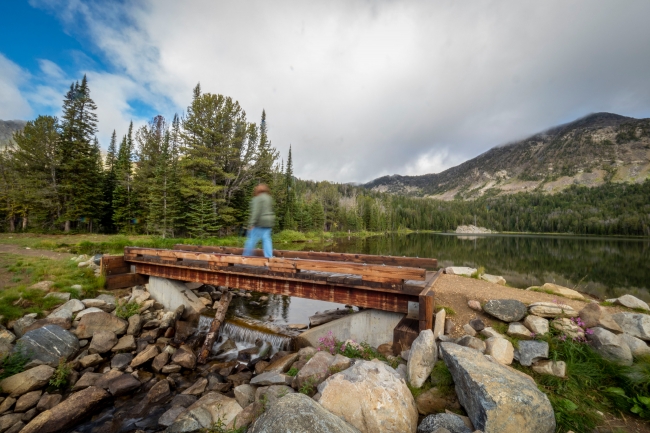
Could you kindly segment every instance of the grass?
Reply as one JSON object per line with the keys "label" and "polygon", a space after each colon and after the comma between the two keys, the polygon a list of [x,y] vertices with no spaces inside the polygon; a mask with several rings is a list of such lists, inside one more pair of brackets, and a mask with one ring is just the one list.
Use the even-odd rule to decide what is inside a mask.
{"label": "grass", "polygon": [[115,314],[118,317],[126,320],[126,319],[139,313],[140,305],[136,302],[128,302],[124,303],[118,302],[118,306],[117,304]]}
{"label": "grass", "polygon": [[561,360],[567,363],[567,378],[536,374],[532,369],[515,363],[514,367],[534,377],[540,389],[547,394],[555,412],[558,432],[573,431],[577,433],[589,433],[603,421],[598,411],[618,415],[622,413],[630,414],[636,404],[650,396],[650,358],[641,358],[631,367],[625,367],[609,362],[593,351],[589,345],[569,340],[563,341],[547,336],[542,338],[549,343],[549,357],[553,360]]}
{"label": "grass", "polygon": [[441,307],[437,310],[443,309],[445,312],[446,317],[454,316],[456,313],[454,309],[450,307],[443,306],[439,306]]}
{"label": "grass", "polygon": [[485,272],[485,268],[481,266],[480,268],[479,266],[475,272],[471,274],[471,278],[478,279],[480,279],[481,275],[483,275]]}
{"label": "grass", "polygon": [[308,377],[300,388],[299,392],[306,395],[311,396],[314,394],[315,388],[316,379],[312,377]]}
{"label": "grass", "polygon": [[294,377],[298,374],[299,370],[295,367],[291,367],[287,372],[286,375],[289,376]]}
{"label": "grass", "polygon": [[69,376],[72,371],[71,367],[64,361],[66,360],[62,358],[59,363],[56,369],[49,382],[49,385],[57,389],[60,389],[66,385],[67,385]]}
{"label": "grass", "polygon": [[[28,289],[32,284],[46,280],[55,281],[51,291],[66,292],[70,293],[72,298],[78,298],[82,295],[93,298],[103,286],[103,279],[95,277],[93,269],[85,268],[78,268],[76,263],[70,260],[57,260],[41,257],[22,256],[10,254],[0,254],[0,277],[4,274],[8,274],[9,281],[0,292],[0,313],[7,321],[21,317],[25,314],[34,313],[41,315],[45,311],[50,311],[62,302],[59,298],[45,298],[47,293],[38,289]],[[70,287],[76,285],[82,286],[82,292]]]}
{"label": "grass", "polygon": [[19,373],[23,371],[26,364],[29,362],[30,358],[22,353],[21,351],[17,350],[14,353],[8,354],[5,358],[0,361],[0,379],[3,379]]}

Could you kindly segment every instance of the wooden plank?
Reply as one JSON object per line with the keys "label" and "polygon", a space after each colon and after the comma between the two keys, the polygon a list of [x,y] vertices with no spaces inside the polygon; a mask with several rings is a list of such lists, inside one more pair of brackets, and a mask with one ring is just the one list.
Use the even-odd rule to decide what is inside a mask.
{"label": "wooden plank", "polygon": [[440,269],[439,271],[434,273],[432,272],[428,273],[425,286],[421,293],[419,295],[419,327],[420,331],[428,329],[433,329],[434,299],[434,292],[433,288],[435,283],[442,272]]}
{"label": "wooden plank", "polygon": [[124,257],[120,255],[103,255],[100,261],[100,273],[105,276],[109,275],[113,275],[130,272],[130,265],[124,261]]}
{"label": "wooden plank", "polygon": [[[430,268],[434,269],[437,268],[437,259],[425,258],[403,257],[379,255],[372,255],[341,253],[325,252],[278,250],[273,250],[273,257],[307,259],[311,260],[336,261],[355,263],[363,263],[379,265]],[[200,246],[181,244],[176,244],[173,249],[177,250],[194,251],[241,255],[244,248],[209,246]],[[255,256],[263,256],[262,250],[257,249],[253,252]]]}
{"label": "wooden plank", "polygon": [[393,334],[393,341],[392,348],[394,356],[399,356],[402,351],[409,350],[413,342],[419,334],[419,321],[417,320],[404,317],[398,323],[394,329]]}
{"label": "wooden plank", "polygon": [[225,292],[219,302],[219,304],[215,313],[215,317],[212,322],[209,331],[206,335],[203,346],[196,361],[200,364],[205,364],[211,351],[213,345],[217,337],[220,326],[224,321],[230,303],[232,298],[232,292]]}
{"label": "wooden plank", "polygon": [[292,279],[279,280],[266,277],[191,269],[143,263],[136,263],[136,272],[140,274],[175,279],[183,281],[192,281],[219,286],[225,286],[274,294],[320,300],[402,313],[406,313],[408,309],[408,301],[417,302],[417,295],[411,295],[401,292],[377,291],[364,288],[345,287],[322,283]]}
{"label": "wooden plank", "polygon": [[[311,270],[336,273],[350,273],[370,277],[370,281],[398,283],[405,279],[416,280],[424,280],[426,275],[426,269],[396,266],[372,265],[317,260],[285,259],[281,261],[275,261],[274,263],[294,264],[296,270]],[[254,257],[248,257],[216,253],[192,252],[173,250],[126,247],[125,252],[128,261],[133,261],[139,256],[154,256],[167,258],[197,260],[233,264],[249,264],[255,266],[267,266],[273,259]]]}
{"label": "wooden plank", "polygon": [[105,286],[106,290],[112,290],[146,284],[148,280],[147,276],[136,273],[130,273],[126,274],[122,274],[116,275],[106,276],[106,281]]}

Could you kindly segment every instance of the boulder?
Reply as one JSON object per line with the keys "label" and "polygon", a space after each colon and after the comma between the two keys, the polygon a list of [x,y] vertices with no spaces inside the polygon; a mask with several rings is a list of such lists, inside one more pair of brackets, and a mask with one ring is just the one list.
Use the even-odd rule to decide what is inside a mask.
{"label": "boulder", "polygon": [[522,324],[523,323],[517,322],[510,323],[507,331],[507,335],[509,335],[515,338],[522,340],[531,340],[533,337],[531,331]]}
{"label": "boulder", "polygon": [[44,298],[55,298],[65,302],[69,301],[71,297],[71,293],[57,292],[52,292],[47,294]]}
{"label": "boulder", "polygon": [[182,345],[175,351],[172,357],[172,362],[181,366],[188,369],[193,369],[196,365],[196,357],[191,348],[186,345]]}
{"label": "boulder", "polygon": [[37,315],[36,313],[30,313],[15,321],[13,325],[13,331],[17,338],[22,337],[25,332],[25,329],[31,325],[36,321]]}
{"label": "boulder", "polygon": [[433,332],[434,341],[438,339],[442,335],[444,335],[444,328],[446,316],[446,312],[444,309],[440,309],[435,315],[435,321],[434,325]]}
{"label": "boulder", "polygon": [[554,433],[556,425],[554,411],[546,395],[539,390],[535,383],[514,372],[514,370],[493,362],[482,356],[476,356],[476,351],[450,343],[441,343],[442,356],[453,377],[457,396],[476,429],[489,433]]}
{"label": "boulder", "polygon": [[173,406],[168,410],[159,418],[158,423],[160,426],[167,427],[173,424],[176,419],[180,414],[185,412],[187,408],[180,406]]}
{"label": "boulder", "polygon": [[290,368],[293,363],[298,359],[299,355],[298,353],[290,353],[270,363],[263,371],[272,372],[270,371],[281,373],[286,373]]}
{"label": "boulder", "polygon": [[650,315],[635,313],[628,313],[624,312],[611,315],[614,320],[621,328],[624,332],[645,341],[650,341]]}
{"label": "boulder", "polygon": [[639,309],[647,311],[650,311],[650,306],[645,302],[631,295],[627,294],[616,299],[615,303],[632,309]]}
{"label": "boulder", "polygon": [[0,389],[2,389],[4,393],[10,394],[11,397],[17,397],[34,390],[40,389],[46,385],[54,373],[55,369],[47,365],[40,365],[38,366],[17,374],[8,377],[0,381]]}
{"label": "boulder", "polygon": [[463,267],[451,266],[453,267],[449,267],[445,268],[445,273],[447,274],[456,275],[460,275],[470,277],[475,273],[477,272],[477,269],[468,267]]}
{"label": "boulder", "polygon": [[485,303],[483,310],[492,316],[505,322],[515,322],[523,319],[527,311],[525,304],[517,300],[511,299],[497,299],[495,300],[491,300]]}
{"label": "boulder", "polygon": [[24,412],[36,406],[42,394],[42,390],[35,390],[37,391],[32,391],[22,395],[17,401],[13,412]]}
{"label": "boulder", "polygon": [[273,385],[266,387],[260,387],[256,389],[255,394],[255,402],[262,402],[265,408],[271,407],[277,403],[280,399],[289,394],[295,392],[291,387],[284,385]]}
{"label": "boulder", "polygon": [[115,353],[130,352],[136,350],[136,344],[135,339],[133,335],[127,335],[129,334],[123,336],[118,340],[116,345],[112,347],[111,351]]}
{"label": "boulder", "polygon": [[576,291],[568,288],[551,283],[545,283],[540,289],[545,292],[548,292],[566,297],[567,298],[578,300],[583,300],[585,299],[583,295]]}
{"label": "boulder", "polygon": [[36,289],[48,292],[55,283],[53,281],[49,281],[45,280],[47,281],[42,281],[34,284],[27,288],[30,289]]}
{"label": "boulder", "polygon": [[128,322],[127,335],[135,335],[139,334],[142,328],[143,321],[140,315],[136,314],[128,318]]}
{"label": "boulder", "polygon": [[549,332],[549,321],[546,319],[538,316],[532,315],[527,315],[522,324],[532,333],[536,335],[543,335]]}
{"label": "boulder", "polygon": [[351,359],[347,357],[340,354],[336,354],[329,367],[329,371],[332,373],[336,373],[345,370],[351,366]]}
{"label": "boulder", "polygon": [[465,424],[460,416],[455,414],[441,413],[436,414],[430,415],[423,419],[422,423],[418,426],[417,433],[435,433],[440,432],[440,429],[445,429],[450,433],[473,433]]}
{"label": "boulder", "polygon": [[474,349],[484,354],[486,350],[486,343],[482,340],[478,338],[470,336],[464,336],[457,341],[457,344]]}
{"label": "boulder", "polygon": [[153,345],[148,345],[143,351],[137,354],[130,364],[131,368],[135,368],[153,359],[159,354],[159,350],[157,346]]}
{"label": "boulder", "polygon": [[627,334],[621,334],[619,337],[627,344],[630,349],[633,356],[634,357],[646,356],[650,355],[650,347],[643,341],[631,335]]}
{"label": "boulder", "polygon": [[433,332],[427,329],[420,332],[417,338],[413,342],[409,354],[409,359],[407,365],[407,375],[409,383],[416,388],[420,388],[428,378],[438,357],[437,348],[435,341]]}
{"label": "boulder", "polygon": [[79,359],[79,363],[83,369],[100,364],[103,360],[102,356],[98,354],[94,354],[90,355],[84,356]]}
{"label": "boulder", "polygon": [[460,409],[460,406],[454,394],[449,395],[442,392],[436,387],[434,387],[422,393],[415,399],[418,412],[422,415],[426,415],[443,412],[448,408]]}
{"label": "boulder", "polygon": [[50,394],[46,393],[41,396],[35,408],[40,412],[51,409],[52,408],[61,402],[62,398],[62,394]]}
{"label": "boulder", "polygon": [[418,418],[418,410],[412,395],[403,379],[391,368],[379,361],[357,361],[352,367],[330,377],[317,388],[321,395],[319,402],[324,408],[356,427],[362,432],[404,433],[416,431]]}
{"label": "boulder", "polygon": [[535,315],[540,317],[553,318],[561,316],[574,317],[578,316],[578,313],[570,306],[565,304],[549,302],[538,302],[529,305],[528,310],[530,314]]}
{"label": "boulder", "polygon": [[548,358],[549,354],[549,346],[547,342],[534,340],[532,341],[521,341],[518,343],[518,347],[514,352],[514,357],[522,366],[530,366],[537,361]]}
{"label": "boulder", "polygon": [[598,303],[592,302],[581,309],[579,313],[580,318],[584,324],[584,328],[590,328],[598,326],[613,332],[619,333],[623,332],[619,325],[614,321],[610,314],[608,314]]}
{"label": "boulder", "polygon": [[486,347],[485,354],[493,357],[497,361],[502,364],[506,365],[510,365],[514,357],[514,349],[511,342],[503,338],[497,337],[490,337],[485,341]]}
{"label": "boulder", "polygon": [[91,338],[97,331],[111,331],[117,335],[121,335],[125,333],[128,325],[126,321],[103,311],[100,311],[87,314],[82,317],[75,331],[76,334],[79,339],[84,339]]}
{"label": "boulder", "polygon": [[73,392],[79,391],[86,388],[96,385],[98,381],[102,379],[103,375],[102,373],[86,372],[76,382],[72,388]]}
{"label": "boulder", "polygon": [[469,325],[477,332],[479,332],[486,328],[485,323],[479,318],[475,318],[471,320],[470,319]]}
{"label": "boulder", "polygon": [[37,320],[29,326],[24,329],[24,333],[27,333],[33,330],[49,325],[56,325],[60,327],[65,330],[69,330],[71,327],[71,319],[55,318],[45,318]]}
{"label": "boulder", "polygon": [[13,406],[16,403],[17,399],[10,396],[9,396],[0,402],[0,414],[2,414],[10,410]]}
{"label": "boulder", "polygon": [[79,320],[88,314],[100,312],[103,312],[103,310],[99,308],[95,307],[88,307],[90,308],[86,308],[78,313],[76,316],[75,320]]}
{"label": "boulder", "polygon": [[469,336],[474,337],[476,336],[476,330],[468,324],[464,324],[462,328],[465,333]]}
{"label": "boulder", "polygon": [[568,337],[574,339],[583,339],[585,335],[584,330],[569,318],[563,317],[565,318],[556,318],[551,322],[551,326],[564,334]]}
{"label": "boulder", "polygon": [[94,387],[90,387],[73,394],[65,400],[52,408],[41,413],[25,426],[21,433],[53,433],[62,431],[74,425],[83,418],[92,413],[102,402],[110,397],[109,393],[100,388]]}
{"label": "boulder", "polygon": [[330,375],[329,368],[330,365],[334,359],[334,356],[327,352],[322,351],[316,353],[305,365],[298,373],[295,378],[296,390],[304,386],[308,381],[312,386],[314,388],[325,380]]}
{"label": "boulder", "polygon": [[257,386],[284,385],[290,384],[293,378],[284,374],[280,373],[272,372],[264,372],[258,375],[257,375],[251,379],[250,384]]}
{"label": "boulder", "polygon": [[242,408],[246,408],[247,406],[255,401],[255,397],[256,387],[248,384],[243,384],[234,388],[233,390],[235,398]]}
{"label": "boulder", "polygon": [[326,410],[312,399],[303,394],[297,393],[285,396],[274,405],[266,410],[249,428],[248,433],[284,433],[288,432],[295,433],[359,433],[357,429],[335,415]]}
{"label": "boulder", "polygon": [[194,384],[184,391],[181,393],[184,395],[191,395],[200,396],[205,390],[208,383],[208,379],[204,378],[199,378]]}
{"label": "boulder", "polygon": [[116,377],[108,382],[108,390],[113,396],[118,397],[130,394],[141,386],[141,382],[130,374],[123,374],[117,377]]}
{"label": "boulder", "polygon": [[170,433],[193,432],[203,428],[207,429],[219,421],[225,426],[231,425],[236,417],[243,410],[234,398],[230,398],[218,393],[213,392],[207,394],[188,407],[186,411],[176,418],[174,422],[167,428],[166,433]]}
{"label": "boulder", "polygon": [[164,351],[154,357],[152,364],[152,369],[156,372],[160,372],[167,364],[169,360],[170,356],[169,352],[165,351]]}
{"label": "boulder", "polygon": [[493,284],[502,285],[506,286],[506,281],[504,277],[500,276],[493,275],[487,274],[481,274],[480,279],[488,282]]}
{"label": "boulder", "polygon": [[562,361],[542,360],[534,363],[532,366],[533,371],[542,374],[551,375],[564,378],[566,375],[566,362]]}
{"label": "boulder", "polygon": [[7,344],[11,344],[15,341],[16,337],[12,332],[6,329],[2,328],[1,330],[0,328],[0,342]]}
{"label": "boulder", "polygon": [[85,309],[85,307],[81,301],[75,299],[71,299],[55,309],[52,313],[47,316],[49,318],[56,318],[71,319],[73,315]]}
{"label": "boulder", "polygon": [[480,302],[476,300],[469,300],[468,303],[468,307],[473,310],[478,311],[482,311],[482,308]]}
{"label": "boulder", "polygon": [[112,312],[116,307],[114,303],[110,304],[102,299],[85,299],[81,301],[86,308],[97,308],[103,311]]}
{"label": "boulder", "polygon": [[0,417],[0,432],[6,432],[13,428],[16,424],[20,425],[23,424],[21,420],[22,414],[18,413],[16,414],[8,414]]}
{"label": "boulder", "polygon": [[630,348],[621,337],[611,332],[599,327],[595,327],[587,337],[591,346],[604,358],[622,365],[632,365],[633,361],[633,357]]}
{"label": "boulder", "polygon": [[93,336],[92,340],[88,349],[90,354],[96,353],[101,354],[105,353],[109,351],[116,345],[118,341],[117,337],[115,333],[111,331],[97,331]]}
{"label": "boulder", "polygon": [[38,360],[51,366],[57,366],[61,358],[67,361],[70,357],[79,350],[79,342],[75,335],[57,325],[47,325],[40,328],[29,331],[16,341],[16,349],[26,356],[33,360]]}

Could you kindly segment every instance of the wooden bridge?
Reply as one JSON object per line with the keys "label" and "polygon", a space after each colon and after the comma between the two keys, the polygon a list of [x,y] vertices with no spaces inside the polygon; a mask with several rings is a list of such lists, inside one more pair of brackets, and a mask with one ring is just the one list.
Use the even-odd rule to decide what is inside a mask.
{"label": "wooden bridge", "polygon": [[243,248],[196,246],[178,244],[172,250],[132,247],[125,247],[124,256],[103,256],[101,268],[108,289],[117,289],[145,283],[149,275],[189,282],[194,282],[289,296],[313,299],[408,314],[395,330],[397,341],[399,333],[409,334],[409,341],[419,330],[432,329],[434,308],[434,284],[438,276],[436,259],[338,253],[273,250],[274,258],[263,258],[261,250],[256,250],[253,257],[242,256]]}

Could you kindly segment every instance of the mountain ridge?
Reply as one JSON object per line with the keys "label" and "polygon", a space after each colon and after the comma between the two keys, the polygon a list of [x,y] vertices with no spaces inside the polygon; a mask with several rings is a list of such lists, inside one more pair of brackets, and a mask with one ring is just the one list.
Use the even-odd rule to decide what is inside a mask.
{"label": "mountain ridge", "polygon": [[12,141],[13,133],[17,131],[22,130],[27,122],[22,120],[0,120],[0,148],[4,147]]}
{"label": "mountain ridge", "polygon": [[555,193],[573,184],[596,186],[608,181],[621,182],[641,182],[650,177],[650,119],[637,119],[610,113],[593,113],[576,120],[549,128],[524,139],[498,145],[475,157],[441,172],[416,176],[400,175],[383,176],[365,184],[366,188],[377,191],[450,200],[455,198],[470,199],[486,194],[507,194],[525,191],[540,190],[547,193]]}

